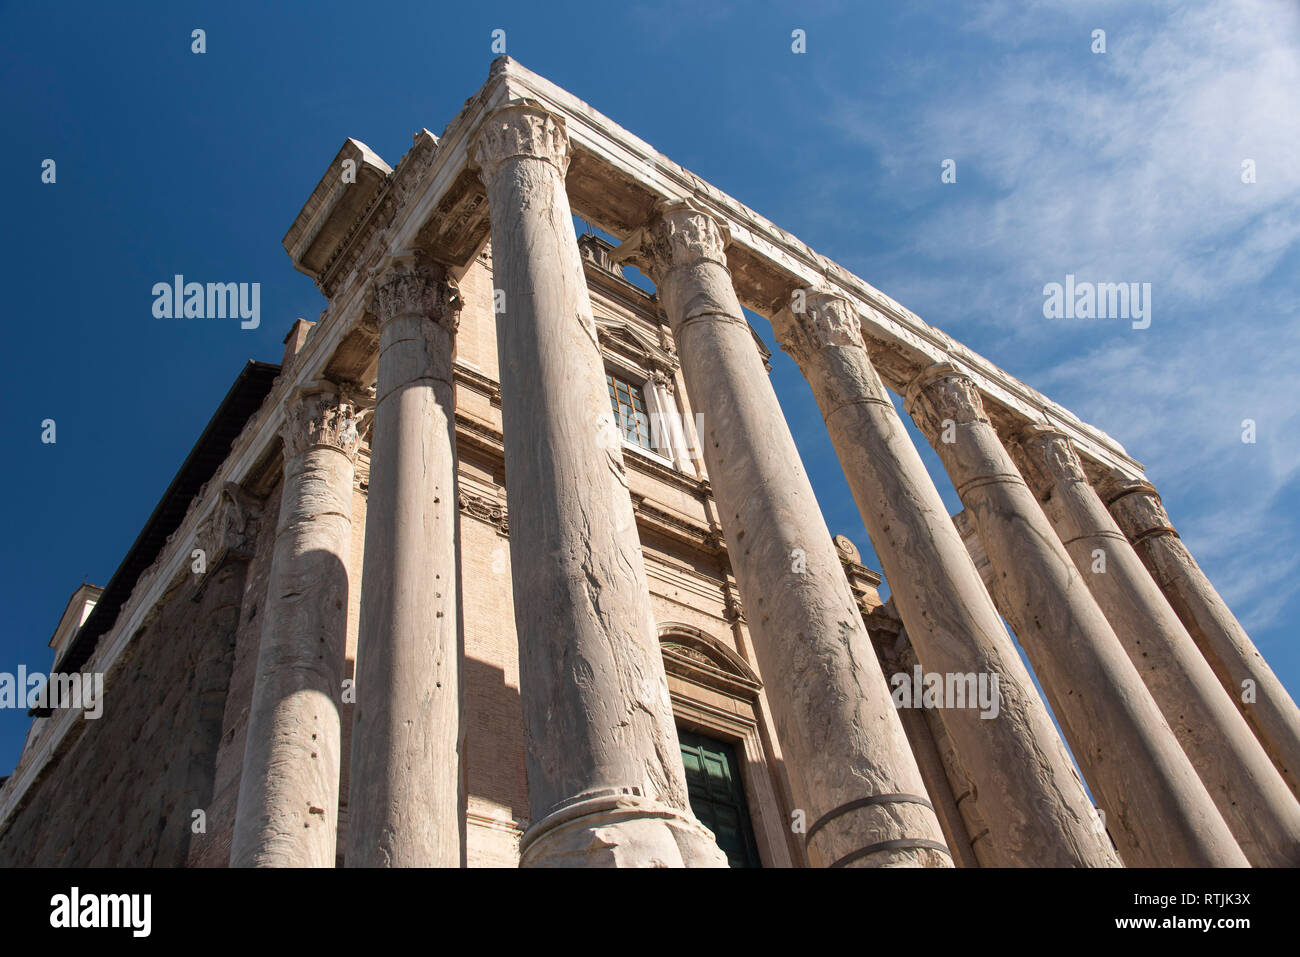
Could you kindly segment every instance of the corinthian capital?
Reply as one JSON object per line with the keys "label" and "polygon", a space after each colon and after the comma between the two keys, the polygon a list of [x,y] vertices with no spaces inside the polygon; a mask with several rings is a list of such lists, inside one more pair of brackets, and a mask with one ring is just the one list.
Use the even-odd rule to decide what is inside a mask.
{"label": "corinthian capital", "polygon": [[979,392],[973,380],[952,363],[941,362],[927,368],[912,380],[906,391],[905,408],[931,442],[935,442],[942,432],[946,420],[958,424],[988,421]]}
{"label": "corinthian capital", "polygon": [[354,460],[360,441],[359,425],[363,410],[370,404],[358,385],[351,383],[336,383],[322,381],[298,388],[286,405],[286,419],[281,431],[286,461],[315,447],[326,447],[336,449]]}
{"label": "corinthian capital", "polygon": [[544,160],[555,166],[563,176],[567,170],[569,159],[569,141],[563,118],[553,114],[535,100],[522,99],[515,100],[496,110],[483,120],[474,147],[474,158],[489,182],[496,174],[501,164],[509,159],[518,157]]}
{"label": "corinthian capital", "polygon": [[1045,498],[1056,485],[1087,481],[1081,462],[1067,436],[1055,428],[1043,425],[1030,425],[1019,432],[1006,443],[1006,447],[1029,486],[1039,498]]}
{"label": "corinthian capital", "polygon": [[645,272],[657,285],[662,284],[664,275],[675,268],[709,261],[726,267],[725,250],[730,241],[730,234],[724,224],[688,201],[660,202],[648,222],[613,251],[611,258],[617,262],[628,262]]}
{"label": "corinthian capital", "polygon": [[1144,480],[1132,477],[1115,470],[1099,483],[1097,490],[1126,537],[1133,542],[1157,534],[1178,534],[1164,508],[1159,495],[1154,487]]}
{"label": "corinthian capital", "polygon": [[454,333],[458,326],[461,303],[458,288],[448,279],[444,268],[437,264],[416,259],[409,258],[398,260],[380,276],[374,288],[373,307],[381,326],[396,318],[412,315],[431,319]]}
{"label": "corinthian capital", "polygon": [[779,345],[801,365],[817,350],[832,347],[853,347],[864,348],[856,309],[845,297],[829,292],[813,289],[798,289],[792,295],[790,305],[778,311],[771,320]]}

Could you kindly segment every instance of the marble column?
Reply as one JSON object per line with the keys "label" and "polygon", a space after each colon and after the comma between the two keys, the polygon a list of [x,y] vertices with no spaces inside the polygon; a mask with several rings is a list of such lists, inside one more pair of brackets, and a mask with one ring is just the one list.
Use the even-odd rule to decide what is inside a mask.
{"label": "marble column", "polygon": [[724,254],[728,234],[711,216],[686,203],[658,206],[649,223],[627,240],[615,255],[639,265],[654,279],[674,334],[692,406],[703,415],[703,455],[743,601],[798,810],[805,822],[809,860],[822,866],[951,866],[951,859],[837,553],[734,290]]}
{"label": "marble column", "polygon": [[532,101],[514,101],[485,118],[475,145],[475,158],[488,191],[492,236],[494,286],[505,303],[497,318],[514,609],[518,639],[532,824],[520,843],[523,866],[727,866],[711,833],[692,816],[617,429],[612,426],[603,364],[564,183],[570,149],[563,121]]}
{"label": "marble column", "polygon": [[939,454],[984,545],[996,576],[995,598],[1030,659],[1123,858],[1129,866],[1247,866],[1247,860],[1103,614],[987,418],[973,381],[950,363],[941,363],[922,372],[908,387],[907,408]]}
{"label": "marble column", "polygon": [[340,761],[340,712],[345,654],[354,462],[359,441],[357,421],[360,393],[351,387],[323,381],[297,390],[287,403],[283,430],[284,478],[243,761],[230,863],[235,867],[335,867]]}
{"label": "marble column", "polygon": [[345,863],[350,867],[455,867],[462,864],[459,742],[459,677],[457,515],[453,367],[454,336],[459,318],[459,297],[440,266],[406,256],[378,279],[373,296],[380,334],[376,401],[372,433],[360,618]]}
{"label": "marble column", "polygon": [[1300,866],[1300,807],[1137,555],[1089,483],[1069,437],[1049,426],[1029,426],[1008,439],[1006,446],[1088,586],[1248,859],[1256,866]]}
{"label": "marble column", "polygon": [[772,320],[781,347],[795,359],[812,389],[919,663],[927,673],[996,676],[1000,705],[993,718],[983,717],[977,704],[935,712],[964,763],[986,831],[976,849],[983,866],[1118,866],[1118,860],[1071,765],[1069,756],[880,378],[867,356],[854,308],[845,299],[813,290],[800,290]]}
{"label": "marble column", "polygon": [[1155,489],[1149,484],[1114,472],[1098,485],[1099,494],[1155,581],[1295,795],[1300,793],[1300,710],[1206,576],[1174,529]]}

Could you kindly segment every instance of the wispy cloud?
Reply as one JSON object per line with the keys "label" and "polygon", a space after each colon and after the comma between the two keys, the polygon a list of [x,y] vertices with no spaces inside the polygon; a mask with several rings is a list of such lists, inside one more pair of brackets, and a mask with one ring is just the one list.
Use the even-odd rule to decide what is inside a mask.
{"label": "wispy cloud", "polygon": [[[1300,588],[1297,509],[1285,497],[1300,479],[1300,409],[1295,382],[1300,354],[1300,281],[1300,5],[1266,0],[1226,0],[1192,6],[1158,2],[1135,14],[1114,4],[986,3],[960,29],[980,42],[963,84],[944,83],[931,62],[916,61],[893,81],[907,94],[907,111],[845,95],[827,76],[825,124],[841,141],[869,152],[889,189],[894,247],[888,255],[846,263],[868,277],[887,273],[890,293],[1111,434],[1147,465],[1193,550],[1239,613],[1256,628],[1271,626]],[[1068,272],[1082,280],[1153,283],[1153,325],[1135,331],[1122,320],[1049,320],[1042,317],[1043,284],[1062,281]],[[957,185],[939,184],[940,161],[957,160]],[[1089,51],[1091,29],[1106,29],[1106,54]],[[1241,442],[1243,419],[1256,420],[1257,443]],[[1245,160],[1253,160],[1257,182],[1241,181]]]}

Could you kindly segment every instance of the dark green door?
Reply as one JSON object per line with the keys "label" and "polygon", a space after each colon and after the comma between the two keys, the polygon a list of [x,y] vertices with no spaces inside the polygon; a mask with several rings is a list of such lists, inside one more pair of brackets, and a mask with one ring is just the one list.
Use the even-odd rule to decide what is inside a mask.
{"label": "dark green door", "polygon": [[686,772],[691,808],[698,819],[714,833],[720,846],[727,856],[731,867],[761,867],[754,839],[735,753],[730,744],[696,734],[679,730],[680,745]]}

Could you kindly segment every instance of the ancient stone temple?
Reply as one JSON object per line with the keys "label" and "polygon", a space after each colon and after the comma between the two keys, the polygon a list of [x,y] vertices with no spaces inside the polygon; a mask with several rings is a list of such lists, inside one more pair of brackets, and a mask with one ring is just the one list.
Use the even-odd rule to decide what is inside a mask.
{"label": "ancient stone temple", "polygon": [[[1268,866],[1300,864],[1300,712],[1184,546],[1141,467],[1120,445],[543,78],[504,57],[440,137],[423,130],[394,168],[358,141],[345,141],[283,240],[292,262],[330,301],[318,321],[293,324],[280,366],[253,362],[240,374],[116,574],[103,590],[79,588],[54,636],[54,673],[104,674],[103,716],[89,722],[76,706],[39,710],[18,766],[0,790],[0,863],[8,865],[313,866]],[[741,309],[763,316],[810,383],[885,577],[864,566],[853,542],[828,530],[767,373],[769,353]],[[964,506],[951,517],[904,427],[890,390],[933,444]]]}

